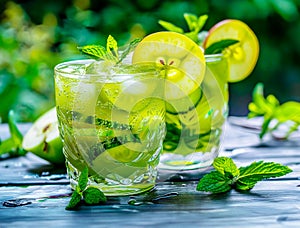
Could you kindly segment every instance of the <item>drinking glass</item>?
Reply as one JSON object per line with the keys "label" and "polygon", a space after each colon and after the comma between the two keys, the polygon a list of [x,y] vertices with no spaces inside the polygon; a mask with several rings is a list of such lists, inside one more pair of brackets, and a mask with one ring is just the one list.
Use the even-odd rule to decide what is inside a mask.
{"label": "drinking glass", "polygon": [[121,64],[112,66],[108,61],[80,60],[58,64],[55,68],[55,84],[56,104],[60,135],[63,141],[63,152],[66,158],[66,166],[71,186],[75,190],[81,171],[88,166],[88,184],[98,187],[106,195],[129,195],[141,193],[154,187],[157,176],[157,167],[165,133],[165,104],[163,98],[163,80],[156,68],[150,65],[131,65]]}
{"label": "drinking glass", "polygon": [[[192,170],[196,169],[200,171],[208,168],[212,163],[214,158],[218,156],[224,128],[224,124],[228,114],[228,87],[227,80],[229,71],[226,59],[221,54],[205,55],[206,67],[204,79],[198,89],[177,100],[168,100],[166,106],[166,126],[167,132],[164,140],[163,147],[159,168],[163,169],[180,171],[181,170]],[[182,111],[180,107],[184,106],[186,111]]]}

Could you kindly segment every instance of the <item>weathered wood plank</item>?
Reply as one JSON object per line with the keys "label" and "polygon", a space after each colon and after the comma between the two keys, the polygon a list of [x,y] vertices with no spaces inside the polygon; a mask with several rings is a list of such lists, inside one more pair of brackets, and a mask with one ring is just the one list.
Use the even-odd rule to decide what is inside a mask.
{"label": "weathered wood plank", "polygon": [[[18,225],[25,226],[37,220],[43,224],[48,225],[53,225],[54,220],[58,225],[78,225],[99,224],[106,226],[112,224],[120,224],[130,226],[148,226],[163,225],[168,227],[172,224],[176,226],[183,225],[194,225],[196,224],[205,226],[230,227],[237,225],[248,225],[249,227],[257,225],[270,225],[290,224],[299,225],[300,219],[300,196],[299,192],[298,181],[263,181],[256,186],[250,193],[241,193],[233,191],[227,194],[217,196],[195,191],[196,182],[182,182],[158,183],[153,192],[134,197],[139,201],[149,199],[144,204],[137,206],[129,205],[128,202],[133,197],[110,197],[108,203],[104,205],[94,206],[81,206],[80,211],[67,211],[63,209],[67,204],[69,198],[63,198],[40,200],[34,200],[37,196],[42,197],[51,195],[66,194],[70,192],[70,188],[63,186],[31,186],[20,191],[14,187],[1,188],[1,201],[9,199],[12,197],[27,199],[33,203],[25,206],[13,208],[5,208],[2,204],[0,207],[0,214],[1,220],[0,224],[5,225]],[[171,192],[177,192],[178,196],[158,200],[154,203],[150,200],[156,197]]]}
{"label": "weathered wood plank", "polygon": [[[181,227],[185,226],[194,227],[299,227],[300,221],[300,152],[298,144],[274,142],[270,139],[261,142],[254,131],[246,131],[242,128],[232,126],[228,124],[225,129],[225,138],[221,155],[232,157],[238,165],[248,165],[252,162],[260,160],[278,162],[289,166],[294,172],[280,178],[259,182],[250,192],[244,193],[233,191],[227,194],[215,195],[196,191],[196,185],[201,176],[198,172],[171,173],[160,171],[157,185],[154,190],[144,194],[132,197],[109,197],[107,204],[94,206],[81,206],[79,211],[66,211],[65,207],[68,203],[71,190],[68,184],[64,168],[57,168],[30,153],[23,157],[0,160],[0,227],[30,227],[34,226],[57,227],[72,227],[76,226],[101,227],[117,226],[132,227]],[[25,205],[16,207],[9,207],[16,200]],[[127,203],[134,198],[139,205],[131,205]]]}

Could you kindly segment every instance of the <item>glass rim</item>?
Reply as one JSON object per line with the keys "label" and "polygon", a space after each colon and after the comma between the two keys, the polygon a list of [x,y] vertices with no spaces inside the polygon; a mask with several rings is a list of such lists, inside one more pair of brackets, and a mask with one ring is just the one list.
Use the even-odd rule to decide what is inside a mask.
{"label": "glass rim", "polygon": [[[78,64],[82,66],[84,65],[86,66],[91,63],[98,61],[94,59],[78,59],[76,60],[71,60],[62,62],[55,65],[54,70],[55,75],[58,74],[61,76],[70,78],[81,79],[86,79],[90,77],[100,77],[107,78],[112,76],[122,77],[122,76],[126,77],[130,76],[134,77],[139,76],[146,76],[150,74],[153,78],[153,74],[158,75],[159,73],[154,67],[153,70],[149,70],[144,72],[130,72],[126,73],[120,72],[105,72],[91,73],[87,73],[73,72],[64,70],[64,67],[69,66],[72,64]],[[131,65],[129,64],[124,64],[127,65]]]}
{"label": "glass rim", "polygon": [[219,61],[225,56],[221,53],[217,53],[219,54],[206,54],[204,55],[206,62],[210,62]]}
{"label": "glass rim", "polygon": [[[55,75],[58,74],[61,76],[71,78],[81,79],[85,79],[88,77],[109,77],[112,75],[107,72],[91,73],[69,72],[65,70],[64,71],[64,67],[74,64],[86,65],[96,61],[98,60],[92,59],[79,59],[75,60],[71,60],[62,62],[55,65],[54,70]],[[159,73],[156,69],[152,69],[154,70],[143,72],[138,72],[120,73],[116,72],[115,71],[114,76],[120,76],[118,77],[127,76],[143,76],[149,75],[149,73],[155,74],[159,74]],[[204,56],[207,63],[219,61],[223,58],[223,54],[206,54]],[[129,65],[131,64],[126,64]]]}

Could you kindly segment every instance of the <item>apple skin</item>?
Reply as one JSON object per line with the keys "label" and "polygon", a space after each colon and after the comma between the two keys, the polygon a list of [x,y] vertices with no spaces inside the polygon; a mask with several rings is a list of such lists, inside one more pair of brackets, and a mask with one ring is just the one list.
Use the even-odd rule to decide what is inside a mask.
{"label": "apple skin", "polygon": [[236,45],[227,49],[224,56],[227,60],[229,65],[229,73],[228,82],[231,83],[238,82],[243,80],[251,74],[253,70],[256,65],[259,55],[259,42],[255,34],[249,26],[242,21],[235,19],[226,19],[221,21],[216,24],[207,32],[207,36],[203,42],[203,47],[205,51],[210,45],[216,42],[227,39],[232,39],[240,41]]}
{"label": "apple skin", "polygon": [[25,135],[23,139],[22,146],[26,151],[31,152],[55,165],[63,165],[65,162],[65,158],[63,152],[63,144],[59,134],[58,125],[58,121],[55,108],[52,108],[35,121],[31,127]]}
{"label": "apple skin", "polygon": [[[209,29],[205,39],[204,38],[203,44],[203,48],[206,49],[207,47],[207,43],[210,38],[210,34],[214,33],[214,31],[225,24],[229,23],[230,22],[235,20],[233,19],[227,19],[223,20],[219,22]],[[221,38],[220,39],[221,41]]]}

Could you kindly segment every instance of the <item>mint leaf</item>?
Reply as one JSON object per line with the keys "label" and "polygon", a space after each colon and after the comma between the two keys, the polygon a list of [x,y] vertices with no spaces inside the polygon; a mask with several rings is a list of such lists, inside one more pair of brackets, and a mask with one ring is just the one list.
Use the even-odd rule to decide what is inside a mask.
{"label": "mint leaf", "polygon": [[224,39],[222,40],[221,40],[211,44],[210,46],[205,49],[205,54],[213,54],[222,53],[222,51],[226,48],[239,42],[238,40],[230,39]]}
{"label": "mint leaf", "polygon": [[71,210],[76,208],[80,202],[81,200],[81,196],[77,191],[73,191],[72,196],[71,194],[71,199],[65,209],[67,210]]}
{"label": "mint leaf", "polygon": [[107,201],[106,196],[103,194],[104,193],[97,188],[95,187],[89,187],[83,192],[83,196],[84,200],[87,204],[91,204],[91,205],[100,203],[101,202],[105,202]]}
{"label": "mint leaf", "polygon": [[86,165],[81,172],[80,177],[79,175],[78,186],[80,191],[84,191],[87,186],[88,180],[88,168]]}
{"label": "mint leaf", "polygon": [[194,14],[189,13],[185,13],[184,16],[186,22],[188,26],[190,31],[194,31],[196,33],[200,33],[198,32],[202,29],[208,18],[208,15],[202,15],[199,17],[198,17]]}
{"label": "mint leaf", "polygon": [[141,39],[136,39],[130,42],[130,43],[122,53],[120,58],[119,54],[119,50],[117,41],[115,40],[113,36],[109,35],[107,39],[106,46],[106,48],[100,45],[87,45],[82,47],[78,47],[78,48],[81,52],[90,56],[97,59],[100,59],[114,62],[115,64],[119,64],[136,46],[140,40]]}
{"label": "mint leaf", "polygon": [[192,31],[197,30],[198,26],[198,17],[196,15],[189,13],[184,13],[184,15],[183,15],[186,22],[190,31]]}
{"label": "mint leaf", "polygon": [[171,31],[183,34],[191,39],[195,42],[199,44],[203,41],[201,40],[200,40],[198,36],[200,31],[203,27],[208,17],[207,15],[202,15],[199,17],[196,16],[196,15],[189,13],[185,13],[183,16],[188,26],[189,30],[188,32],[183,32],[185,31],[181,28],[171,23],[166,21],[160,20],[158,22],[162,27],[169,31]]}
{"label": "mint leaf", "polygon": [[231,186],[232,181],[230,178],[226,177],[221,173],[217,171],[213,171],[201,178],[197,186],[196,190],[201,191],[209,192],[214,193],[221,193],[225,192],[230,191],[232,187]]}
{"label": "mint leaf", "polygon": [[175,25],[169,22],[161,20],[159,20],[158,23],[164,28],[169,31],[177,32],[178,33],[182,33],[184,32],[182,28],[178,27]]}
{"label": "mint leaf", "polygon": [[95,187],[87,186],[88,180],[88,168],[86,165],[79,176],[78,184],[72,194],[71,199],[65,209],[68,210],[75,209],[73,208],[77,207],[80,202],[82,197],[86,203],[91,205],[100,203],[101,202],[106,202],[106,198],[102,191]]}
{"label": "mint leaf", "polygon": [[79,47],[77,48],[83,53],[88,55],[92,57],[95,57],[99,59],[108,59],[108,54],[106,50],[103,46],[97,45],[85,45],[87,46]]}
{"label": "mint leaf", "polygon": [[232,177],[238,176],[239,174],[239,170],[231,158],[225,157],[219,157],[215,159],[214,160],[213,165],[215,169],[219,172],[224,175],[230,175]]}
{"label": "mint leaf", "polygon": [[287,174],[293,171],[288,167],[277,163],[271,162],[266,162],[260,161],[258,162],[254,162],[250,165],[246,167],[241,167],[239,168],[240,174],[237,179],[235,184],[235,188],[238,190],[248,190],[254,187],[255,184],[259,181],[263,180],[263,179],[279,177]]}
{"label": "mint leaf", "polygon": [[201,15],[198,19],[198,32],[202,29],[206,22],[208,18],[208,15]]}
{"label": "mint leaf", "polygon": [[116,40],[110,35],[109,35],[107,39],[106,49],[110,56],[112,60],[114,60],[116,63],[119,59],[118,54],[118,45]]}

